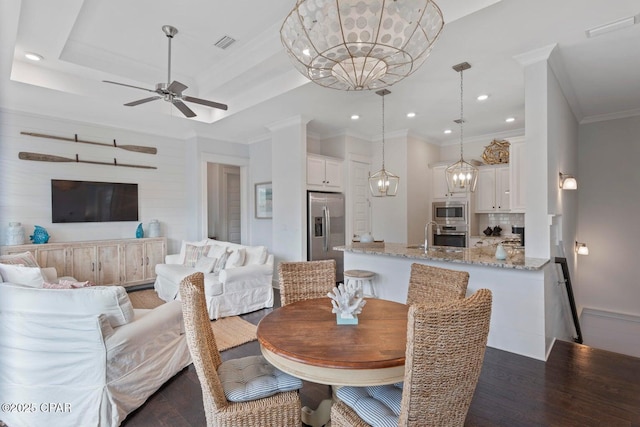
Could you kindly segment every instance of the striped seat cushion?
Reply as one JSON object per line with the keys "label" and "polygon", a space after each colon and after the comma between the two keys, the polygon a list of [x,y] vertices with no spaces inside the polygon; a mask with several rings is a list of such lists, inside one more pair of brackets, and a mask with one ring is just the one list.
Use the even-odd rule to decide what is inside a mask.
{"label": "striped seat cushion", "polygon": [[338,398],[356,412],[361,419],[373,427],[397,427],[401,404],[402,394],[402,383],[398,383],[391,385],[373,386],[365,387],[342,387],[338,389],[336,393]]}
{"label": "striped seat cushion", "polygon": [[302,388],[302,381],[277,369],[270,364],[261,356],[251,356],[242,358],[225,361],[218,367],[218,374],[227,400],[234,402],[242,402],[254,400],[270,396],[280,392],[296,390]]}

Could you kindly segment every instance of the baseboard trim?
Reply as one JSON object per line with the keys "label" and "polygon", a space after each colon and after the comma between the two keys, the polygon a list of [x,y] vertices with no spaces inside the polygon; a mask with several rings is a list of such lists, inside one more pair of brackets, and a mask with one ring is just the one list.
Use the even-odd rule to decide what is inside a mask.
{"label": "baseboard trim", "polygon": [[580,317],[589,316],[608,318],[616,320],[626,321],[627,322],[640,323],[640,316],[624,313],[614,312],[603,310],[593,308],[583,307],[580,314]]}

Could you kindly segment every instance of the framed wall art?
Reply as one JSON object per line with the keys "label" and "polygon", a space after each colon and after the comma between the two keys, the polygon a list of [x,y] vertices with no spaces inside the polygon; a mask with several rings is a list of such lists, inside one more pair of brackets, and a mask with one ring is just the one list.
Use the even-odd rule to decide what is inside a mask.
{"label": "framed wall art", "polygon": [[264,183],[255,183],[255,218],[260,219],[268,219],[272,218],[272,182],[266,182]]}

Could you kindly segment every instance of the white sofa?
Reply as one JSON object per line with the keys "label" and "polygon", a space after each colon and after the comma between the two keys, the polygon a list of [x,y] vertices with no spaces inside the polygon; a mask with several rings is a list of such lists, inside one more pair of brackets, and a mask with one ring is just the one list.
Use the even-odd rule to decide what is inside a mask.
{"label": "white sofa", "polygon": [[[272,307],[274,302],[272,285],[274,258],[264,246],[248,246],[210,239],[195,242],[183,242],[180,254],[166,255],[165,264],[156,264],[155,271],[157,276],[154,287],[159,297],[167,302],[179,298],[179,284],[184,277],[199,271],[204,272],[206,303],[210,319],[214,320],[219,318],[237,315]],[[189,260],[189,249],[200,248],[201,252]],[[222,249],[229,254],[228,260],[220,265],[221,253]],[[240,263],[238,257],[239,253],[243,253]],[[190,265],[196,262],[195,266]]]}
{"label": "white sofa", "polygon": [[168,303],[151,310],[133,309],[125,289],[119,286],[96,286],[73,289],[44,289],[23,284],[7,283],[3,277],[0,284],[0,397],[4,405],[0,419],[11,427],[32,426],[119,426],[126,416],[145,402],[160,386],[190,363],[191,359],[184,332],[181,307],[178,301]]}

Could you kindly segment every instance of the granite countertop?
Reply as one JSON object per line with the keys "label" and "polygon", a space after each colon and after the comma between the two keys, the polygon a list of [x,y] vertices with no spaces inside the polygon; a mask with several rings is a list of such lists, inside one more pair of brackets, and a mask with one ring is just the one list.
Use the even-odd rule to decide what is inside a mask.
{"label": "granite countertop", "polygon": [[495,246],[471,248],[455,248],[455,251],[445,251],[453,248],[433,247],[425,254],[424,250],[416,245],[410,245],[398,243],[384,243],[384,246],[372,247],[355,247],[350,245],[334,247],[334,250],[347,252],[386,256],[390,256],[458,263],[480,265],[499,268],[527,270],[539,270],[548,263],[550,259],[530,258],[524,256],[524,250],[516,247],[505,247],[507,254],[507,260],[496,260],[495,255]]}

